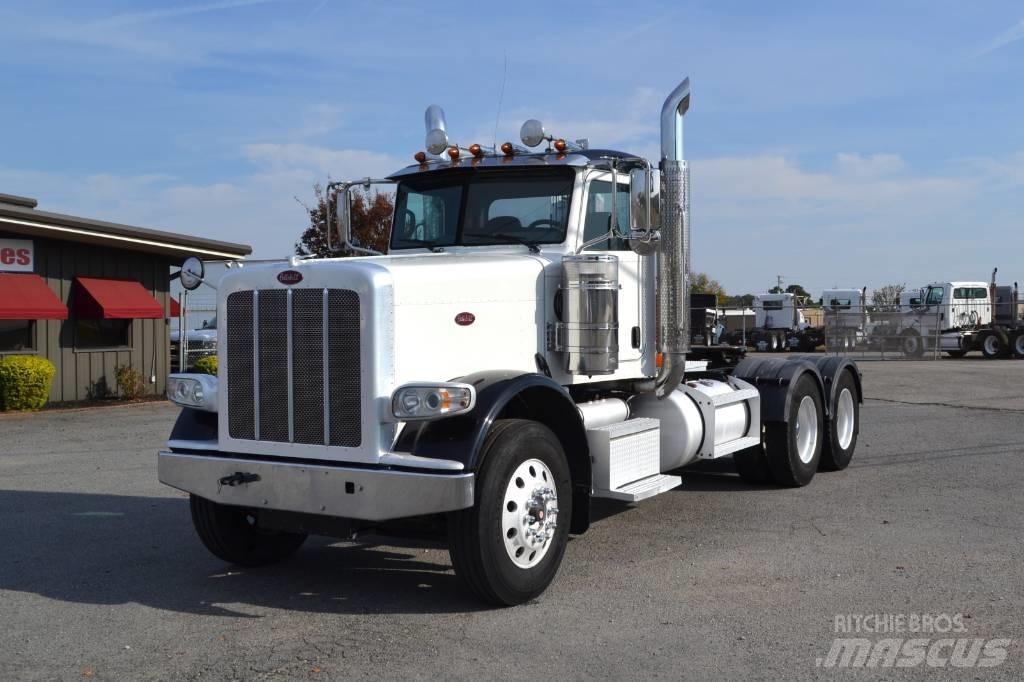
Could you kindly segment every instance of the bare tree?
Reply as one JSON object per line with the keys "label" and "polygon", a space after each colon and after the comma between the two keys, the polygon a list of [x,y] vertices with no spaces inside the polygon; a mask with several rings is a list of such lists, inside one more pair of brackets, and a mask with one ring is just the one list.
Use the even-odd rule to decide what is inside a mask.
{"label": "bare tree", "polygon": [[[392,195],[386,193],[354,191],[351,207],[352,238],[356,245],[386,253],[394,205]],[[328,196],[321,185],[314,186],[315,205],[310,206],[300,201],[307,212],[310,224],[303,232],[295,245],[295,252],[300,255],[309,254],[321,257],[336,257],[340,254],[331,250],[328,245],[327,228],[333,223],[334,207],[334,198]]]}
{"label": "bare tree", "polygon": [[905,284],[888,284],[873,290],[872,295],[872,301],[873,305],[880,309],[896,309],[900,303],[900,297],[906,288]]}

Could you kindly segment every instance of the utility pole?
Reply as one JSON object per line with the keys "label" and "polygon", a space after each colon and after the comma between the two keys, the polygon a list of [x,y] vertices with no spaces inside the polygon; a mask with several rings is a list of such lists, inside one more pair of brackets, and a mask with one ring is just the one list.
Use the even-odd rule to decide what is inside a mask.
{"label": "utility pole", "polygon": [[777,288],[780,293],[784,291],[782,286],[783,280],[783,276],[781,275],[777,275]]}

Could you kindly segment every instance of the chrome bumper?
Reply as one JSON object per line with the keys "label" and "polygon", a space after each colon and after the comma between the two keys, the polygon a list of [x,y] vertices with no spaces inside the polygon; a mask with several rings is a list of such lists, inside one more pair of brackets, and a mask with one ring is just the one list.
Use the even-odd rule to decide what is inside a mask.
{"label": "chrome bumper", "polygon": [[[288,511],[373,521],[380,521],[470,508],[474,502],[474,474],[468,473],[450,475],[270,462],[160,451],[158,455],[158,476],[162,483],[221,504]],[[260,479],[236,485],[221,484],[220,480],[239,472],[256,475]]]}

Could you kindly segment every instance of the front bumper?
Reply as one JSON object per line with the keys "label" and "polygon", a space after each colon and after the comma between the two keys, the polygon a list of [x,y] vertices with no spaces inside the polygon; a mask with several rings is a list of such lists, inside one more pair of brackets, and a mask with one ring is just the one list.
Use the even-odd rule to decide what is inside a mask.
{"label": "front bumper", "polygon": [[[471,507],[474,502],[474,477],[473,473],[437,474],[379,469],[369,469],[273,462],[161,451],[158,455],[158,476],[162,483],[220,504],[306,513],[371,521],[380,521],[452,511]],[[221,479],[240,473],[258,475],[258,480],[233,486],[220,483]]]}

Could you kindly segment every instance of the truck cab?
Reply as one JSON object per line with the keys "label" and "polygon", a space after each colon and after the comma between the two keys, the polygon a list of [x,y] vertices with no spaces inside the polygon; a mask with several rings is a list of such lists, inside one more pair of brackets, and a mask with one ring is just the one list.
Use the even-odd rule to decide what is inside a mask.
{"label": "truck cab", "polygon": [[[184,408],[157,463],[161,482],[189,493],[193,524],[206,548],[225,561],[252,566],[285,560],[313,533],[347,538],[379,528],[429,528],[446,539],[456,572],[468,588],[490,604],[513,605],[536,597],[554,580],[569,534],[587,531],[593,497],[635,503],[680,486],[679,469],[696,461],[731,457],[744,480],[802,486],[820,469],[843,470],[852,457],[859,428],[860,374],[852,362],[837,357],[742,362],[729,372],[711,370],[689,356],[689,170],[682,156],[682,121],[691,101],[688,79],[669,94],[661,111],[662,145],[658,168],[643,158],[550,136],[536,119],[523,123],[522,146],[508,142],[497,149],[453,143],[440,106],[426,109],[426,150],[414,154],[415,163],[381,179],[366,178],[328,186],[336,215],[327,232],[337,258],[305,258],[238,269],[222,278],[218,291],[218,375],[172,374],[168,396]],[[376,253],[352,241],[349,191],[376,186],[396,192],[389,253]]]}

